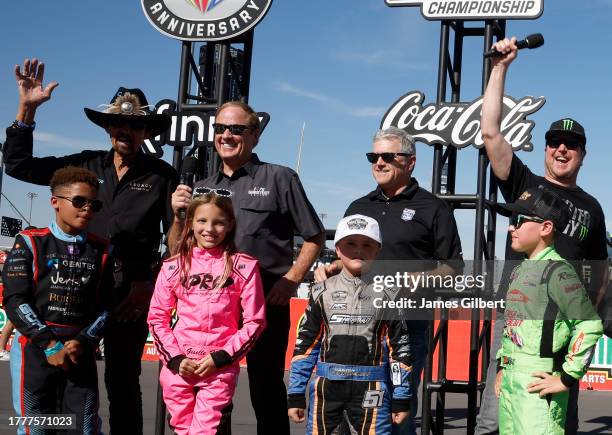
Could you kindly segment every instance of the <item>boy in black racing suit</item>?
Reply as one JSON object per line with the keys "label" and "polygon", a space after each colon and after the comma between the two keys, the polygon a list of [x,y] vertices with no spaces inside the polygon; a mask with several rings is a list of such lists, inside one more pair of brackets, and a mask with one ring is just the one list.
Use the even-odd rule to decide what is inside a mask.
{"label": "boy in black racing suit", "polygon": [[315,286],[312,290],[306,311],[301,321],[291,366],[288,394],[289,415],[294,422],[304,421],[306,385],[316,365],[316,375],[310,386],[310,399],[307,434],[330,434],[340,423],[345,412],[354,429],[361,434],[391,434],[392,423],[401,423],[409,414],[411,396],[409,382],[411,368],[407,331],[403,321],[388,319],[375,301],[384,299],[385,295],[359,279],[377,255],[381,242],[378,224],[374,219],[361,215],[344,217],[339,223],[335,238],[336,251],[343,264],[342,272]]}
{"label": "boy in black racing suit", "polygon": [[[102,296],[108,272],[103,269],[108,257],[108,244],[84,231],[89,221],[102,205],[97,199],[98,179],[92,172],[81,168],[68,167],[56,171],[51,182],[51,203],[55,211],[55,221],[47,228],[22,231],[16,238],[3,270],[4,293],[3,298],[7,315],[18,331],[19,338],[15,342],[19,364],[12,364],[12,378],[16,413],[22,417],[38,417],[26,420],[27,424],[18,428],[18,433],[45,434],[47,429],[74,429],[67,433],[82,434],[98,434],[100,429],[97,377],[95,350],[108,316]],[[52,427],[40,415],[63,413],[62,419],[51,419]]]}

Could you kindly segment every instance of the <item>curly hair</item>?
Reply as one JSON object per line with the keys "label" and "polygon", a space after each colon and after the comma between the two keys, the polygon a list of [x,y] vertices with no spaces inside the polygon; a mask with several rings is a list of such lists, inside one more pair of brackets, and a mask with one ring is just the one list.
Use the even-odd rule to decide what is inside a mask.
{"label": "curly hair", "polygon": [[208,204],[214,205],[221,209],[228,221],[232,225],[232,229],[226,234],[225,239],[220,243],[224,248],[224,271],[212,290],[217,290],[223,287],[230,275],[232,270],[233,264],[231,257],[237,250],[234,241],[236,229],[236,221],[231,200],[228,197],[217,195],[213,193],[209,193],[204,195],[194,197],[189,206],[186,212],[185,223],[179,240],[177,252],[179,266],[180,274],[179,282],[187,292],[189,285],[189,277],[193,248],[197,246],[196,240],[193,230],[193,221],[196,210],[201,206]]}
{"label": "curly hair", "polygon": [[68,166],[63,168],[56,170],[53,175],[50,182],[50,187],[52,194],[56,193],[58,189],[77,183],[84,183],[92,187],[97,190],[99,190],[99,182],[95,173],[83,168],[72,166]]}

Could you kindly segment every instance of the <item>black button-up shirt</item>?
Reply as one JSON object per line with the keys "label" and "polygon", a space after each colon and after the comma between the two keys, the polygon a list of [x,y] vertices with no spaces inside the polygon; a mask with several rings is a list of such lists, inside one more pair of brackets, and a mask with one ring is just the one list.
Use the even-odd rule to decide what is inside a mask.
{"label": "black button-up shirt", "polygon": [[238,250],[246,253],[258,259],[262,270],[278,277],[286,273],[292,265],[293,234],[298,233],[306,240],[324,231],[323,226],[307,197],[297,174],[292,170],[283,166],[261,162],[254,153],[249,162],[237,170],[229,177],[221,171],[195,184],[194,195],[204,192],[208,189],[223,189],[230,192],[237,221],[235,241]]}
{"label": "black button-up shirt", "polygon": [[446,203],[429,192],[419,187],[417,180],[412,178],[408,187],[397,195],[388,199],[380,187],[350,204],[344,216],[362,214],[377,220],[379,224],[382,238],[382,247],[377,259],[382,260],[458,260],[462,259],[462,253],[461,244],[455,220]]}
{"label": "black button-up shirt", "polygon": [[33,158],[33,137],[31,129],[8,128],[4,150],[4,161],[7,174],[22,181],[47,186],[56,170],[70,165],[85,168],[95,173],[100,181],[99,199],[103,201],[103,207],[100,212],[96,213],[87,230],[111,241],[114,247],[114,256],[123,266],[123,279],[129,282],[134,279],[149,279],[153,277],[152,265],[159,247],[161,234],[160,229],[161,221],[165,233],[173,222],[173,213],[170,200],[173,191],[178,183],[178,174],[169,164],[162,160],[140,153],[125,175],[119,180],[113,163],[114,151],[95,151],[87,150],[80,153],[61,157]]}

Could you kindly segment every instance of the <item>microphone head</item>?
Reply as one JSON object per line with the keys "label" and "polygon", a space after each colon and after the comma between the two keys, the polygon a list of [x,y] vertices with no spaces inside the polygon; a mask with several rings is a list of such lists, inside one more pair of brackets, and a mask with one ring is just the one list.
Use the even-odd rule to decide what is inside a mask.
{"label": "microphone head", "polygon": [[198,160],[195,158],[191,156],[187,157],[183,160],[181,173],[184,174],[193,174],[197,172],[197,168]]}
{"label": "microphone head", "polygon": [[527,48],[531,49],[539,47],[543,45],[544,43],[544,39],[542,34],[538,33],[527,36],[525,39],[526,45]]}

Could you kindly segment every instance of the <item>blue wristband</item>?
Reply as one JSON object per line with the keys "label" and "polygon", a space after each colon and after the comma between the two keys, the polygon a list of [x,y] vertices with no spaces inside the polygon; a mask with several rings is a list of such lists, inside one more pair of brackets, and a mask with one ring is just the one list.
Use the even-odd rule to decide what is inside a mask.
{"label": "blue wristband", "polygon": [[47,358],[57,353],[63,349],[64,347],[63,343],[59,341],[58,341],[53,347],[45,349],[44,352]]}
{"label": "blue wristband", "polygon": [[36,122],[33,121],[31,125],[30,123],[29,125],[21,121],[15,120],[11,126],[12,128],[21,129],[29,129],[34,130],[36,125]]}

